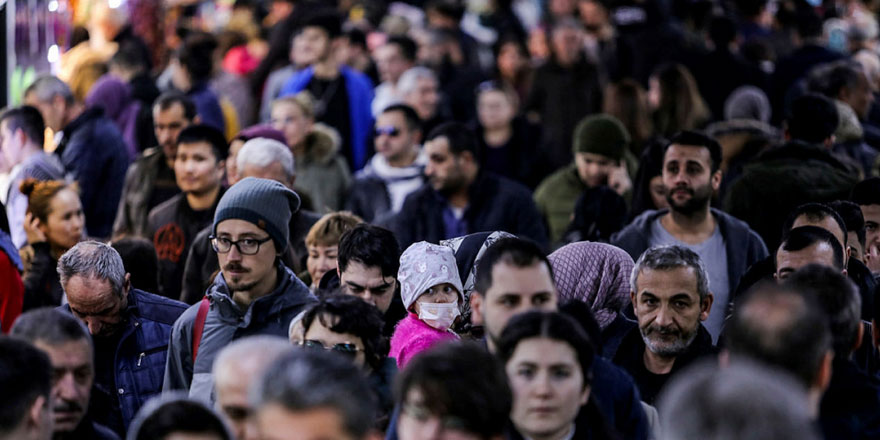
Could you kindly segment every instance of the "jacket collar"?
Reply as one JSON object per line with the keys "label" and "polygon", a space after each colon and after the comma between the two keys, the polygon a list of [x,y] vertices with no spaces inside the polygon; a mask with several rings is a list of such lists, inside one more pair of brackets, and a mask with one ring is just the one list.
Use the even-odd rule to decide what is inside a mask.
{"label": "jacket collar", "polygon": [[[622,341],[614,357],[614,362],[624,367],[628,368],[639,363],[644,363],[643,354],[646,347],[641,335],[639,325],[635,325],[627,334]],[[671,374],[688,365],[694,360],[702,356],[713,353],[716,351],[712,343],[712,337],[702,323],[698,324],[697,335],[684,353],[676,357],[676,361],[673,365]]]}
{"label": "jacket collar", "polygon": [[301,306],[315,299],[308,289],[296,276],[290,269],[283,266],[280,261],[276,260],[276,269],[279,273],[279,283],[272,292],[253,301],[247,310],[242,311],[233,300],[222,273],[218,274],[207,295],[212,304],[212,309],[216,307],[222,319],[233,322],[242,327],[247,327],[254,323],[266,322],[286,309]]}

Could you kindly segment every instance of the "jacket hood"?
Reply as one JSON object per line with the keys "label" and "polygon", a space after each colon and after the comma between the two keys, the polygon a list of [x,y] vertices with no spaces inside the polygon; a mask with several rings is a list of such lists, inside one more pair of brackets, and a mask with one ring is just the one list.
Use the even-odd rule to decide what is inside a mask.
{"label": "jacket hood", "polygon": [[341,145],[341,138],[338,132],[333,128],[322,123],[315,123],[311,131],[307,136],[305,140],[306,144],[306,156],[305,160],[311,162],[317,162],[321,164],[326,164],[333,160],[338,153]]}

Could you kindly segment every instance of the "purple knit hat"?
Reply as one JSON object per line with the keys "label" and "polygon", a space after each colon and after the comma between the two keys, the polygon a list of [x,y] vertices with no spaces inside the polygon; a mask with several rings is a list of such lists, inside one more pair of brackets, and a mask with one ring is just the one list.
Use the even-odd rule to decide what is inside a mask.
{"label": "purple knit hat", "polygon": [[257,138],[266,138],[276,140],[287,146],[287,142],[283,133],[267,124],[261,124],[248,127],[240,131],[236,138],[246,141]]}

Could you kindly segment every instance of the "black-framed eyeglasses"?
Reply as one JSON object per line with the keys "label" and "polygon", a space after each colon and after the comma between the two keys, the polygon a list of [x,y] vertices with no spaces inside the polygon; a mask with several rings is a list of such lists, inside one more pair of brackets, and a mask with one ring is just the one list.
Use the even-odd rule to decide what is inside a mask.
{"label": "black-framed eyeglasses", "polygon": [[321,341],[313,340],[305,340],[300,343],[301,347],[317,350],[331,350],[352,357],[356,356],[357,352],[362,351],[362,349],[351,343],[339,343],[329,347],[325,346]]}
{"label": "black-framed eyeglasses", "polygon": [[391,126],[379,126],[374,129],[374,136],[377,137],[384,134],[390,137],[394,137],[398,136],[401,132],[397,127]]}
{"label": "black-framed eyeglasses", "polygon": [[271,237],[267,237],[262,239],[250,238],[243,238],[237,241],[233,241],[225,237],[218,237],[211,235],[210,238],[214,251],[220,253],[226,253],[230,251],[233,245],[237,248],[239,253],[243,255],[254,255],[258,253],[261,245],[271,240]]}

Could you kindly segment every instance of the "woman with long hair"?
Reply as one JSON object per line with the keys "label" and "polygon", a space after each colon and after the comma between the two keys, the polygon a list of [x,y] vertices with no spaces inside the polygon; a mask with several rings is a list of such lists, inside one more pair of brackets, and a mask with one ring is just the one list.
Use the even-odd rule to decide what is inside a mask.
{"label": "woman with long hair", "polygon": [[709,121],[710,117],[708,107],[699,92],[695,79],[685,66],[678,64],[669,64],[658,67],[649,79],[648,101],[653,110],[655,134],[668,138],[683,130],[694,130],[700,128]]}

